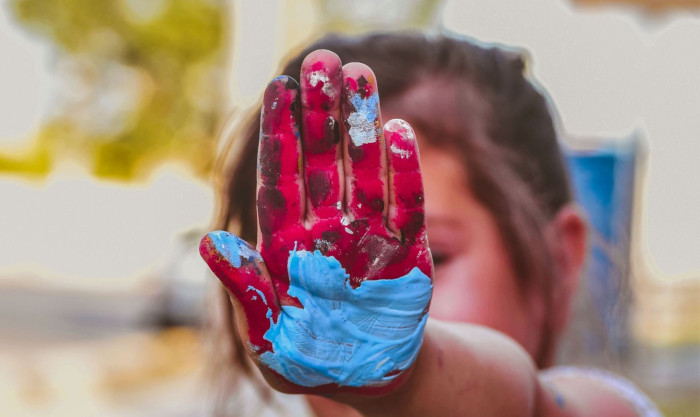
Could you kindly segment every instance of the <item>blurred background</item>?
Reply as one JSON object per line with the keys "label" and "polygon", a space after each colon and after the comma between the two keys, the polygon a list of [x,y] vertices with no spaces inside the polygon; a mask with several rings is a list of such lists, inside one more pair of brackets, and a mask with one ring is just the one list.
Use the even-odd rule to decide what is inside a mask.
{"label": "blurred background", "polygon": [[599,365],[619,371],[644,388],[668,416],[700,416],[700,97],[700,2],[696,0],[267,0],[0,0],[0,416],[203,416],[209,410],[201,329],[215,283],[197,253],[198,239],[207,232],[216,209],[211,178],[217,152],[241,114],[254,104],[284,57],[299,51],[308,41],[329,30],[350,33],[411,28],[455,33],[521,50],[529,56],[528,71],[545,88],[557,110],[577,195],[594,229],[587,277],[581,288],[575,320],[562,345],[561,362]]}

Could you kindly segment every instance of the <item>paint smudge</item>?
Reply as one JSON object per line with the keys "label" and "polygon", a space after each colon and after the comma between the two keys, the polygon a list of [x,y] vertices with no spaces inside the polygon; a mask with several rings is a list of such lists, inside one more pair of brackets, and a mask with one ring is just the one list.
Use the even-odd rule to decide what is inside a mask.
{"label": "paint smudge", "polygon": [[394,144],[390,145],[390,150],[401,158],[404,159],[408,159],[412,154],[412,152],[408,150],[402,149],[401,149]]}
{"label": "paint smudge", "polygon": [[327,198],[331,190],[332,181],[328,174],[323,171],[312,171],[307,174],[307,179],[309,195],[313,207],[319,207]]}
{"label": "paint smudge", "polygon": [[[287,210],[287,202],[282,192],[278,188],[261,187],[258,193],[257,201],[259,216],[259,225],[264,238],[269,237],[274,231],[279,229],[284,223]],[[264,216],[259,214],[264,212]]]}
{"label": "paint smudge", "polygon": [[323,139],[328,142],[332,144],[339,144],[341,136],[340,133],[340,125],[330,114],[326,121],[324,128]]}
{"label": "paint smudge", "polygon": [[256,260],[262,261],[262,258],[259,253],[250,247],[246,242],[232,234],[225,232],[215,232],[208,235],[212,241],[212,242],[218,253],[230,262],[234,267],[239,268],[242,266],[242,261],[246,261],[252,263]]}
{"label": "paint smudge", "polygon": [[319,252],[297,251],[290,251],[288,266],[290,281],[289,295],[299,299],[304,307],[283,306],[277,323],[272,323],[264,337],[272,343],[273,351],[264,352],[260,357],[262,362],[295,384],[308,387],[330,384],[357,387],[377,385],[390,381],[410,367],[417,355],[421,345],[432,288],[431,280],[416,267],[400,278],[366,281],[354,290],[349,282],[349,276],[336,258],[324,256]]}
{"label": "paint smudge", "polygon": [[375,122],[377,117],[378,103],[379,97],[376,92],[364,99],[360,94],[355,94],[349,99],[356,110],[347,117],[347,122],[350,127],[348,132],[354,145],[358,147],[367,144],[376,142],[378,134]]}
{"label": "paint smudge", "polygon": [[260,152],[259,160],[261,179],[264,179],[266,185],[275,186],[278,184],[281,168],[281,150],[282,146],[279,139],[265,137],[260,142]]}
{"label": "paint smudge", "polygon": [[326,72],[324,71],[313,71],[308,74],[308,79],[309,83],[312,87],[316,87],[319,82],[323,82],[323,86],[321,88],[322,92],[330,98],[334,98],[335,94],[335,90]]}

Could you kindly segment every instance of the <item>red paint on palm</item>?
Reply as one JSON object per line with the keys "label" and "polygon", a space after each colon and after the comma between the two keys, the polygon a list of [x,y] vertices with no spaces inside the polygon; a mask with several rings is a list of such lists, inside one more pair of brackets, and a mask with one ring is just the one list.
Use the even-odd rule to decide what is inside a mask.
{"label": "red paint on palm", "polygon": [[430,256],[427,248],[416,245],[407,245],[402,243],[400,237],[396,236],[383,225],[378,223],[371,224],[365,219],[353,221],[347,226],[322,222],[312,227],[311,234],[326,233],[327,237],[329,231],[338,238],[330,245],[323,243],[315,247],[327,256],[334,256],[343,266],[350,277],[350,282],[353,287],[359,286],[363,281],[368,280],[397,278],[406,275],[413,267],[418,266],[426,275],[431,276]]}

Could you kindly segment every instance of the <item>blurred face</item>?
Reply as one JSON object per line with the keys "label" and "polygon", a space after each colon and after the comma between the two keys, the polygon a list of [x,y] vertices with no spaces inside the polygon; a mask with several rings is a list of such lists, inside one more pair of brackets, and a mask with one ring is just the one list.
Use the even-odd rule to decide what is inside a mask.
{"label": "blurred face", "polygon": [[[501,331],[520,343],[534,359],[540,357],[546,314],[568,311],[568,304],[562,309],[548,308],[543,294],[535,290],[526,291],[519,285],[518,272],[512,267],[508,251],[493,214],[476,199],[470,188],[466,169],[452,150],[430,145],[423,133],[417,130],[424,186],[428,237],[435,267],[433,296],[429,315],[436,319],[474,323]],[[410,122],[412,115],[422,120],[446,120],[444,116],[455,114],[454,107],[468,108],[470,135],[482,137],[487,134],[488,107],[481,96],[468,85],[462,85],[458,98],[454,80],[434,78],[417,83],[401,95],[382,102],[382,116],[385,121],[395,118],[405,118]]]}
{"label": "blurred face", "polygon": [[430,309],[431,317],[443,320],[475,323],[499,330],[515,339],[533,356],[540,350],[545,310],[543,297],[533,291],[525,293],[518,287],[516,273],[511,266],[507,251],[493,216],[472,194],[466,183],[466,171],[456,157],[446,151],[428,146],[417,131],[420,146],[421,160],[425,192],[426,212],[429,242],[435,265],[434,293]]}

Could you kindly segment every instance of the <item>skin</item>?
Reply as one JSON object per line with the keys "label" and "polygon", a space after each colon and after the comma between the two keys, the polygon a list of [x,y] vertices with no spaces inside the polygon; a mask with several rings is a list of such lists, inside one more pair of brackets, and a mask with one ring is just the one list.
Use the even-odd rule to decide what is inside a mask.
{"label": "skin", "polygon": [[[440,320],[476,323],[495,329],[511,336],[533,356],[539,351],[544,318],[542,295],[534,291],[522,294],[516,275],[508,261],[507,251],[498,231],[496,222],[491,213],[475,199],[465,183],[466,173],[458,160],[448,153],[435,148],[423,147],[421,155],[426,192],[426,211],[429,228],[429,239],[435,262],[435,278],[434,301],[429,317]],[[452,191],[456,189],[465,190],[457,194]],[[501,307],[508,304],[507,311]]]}
{"label": "skin", "polygon": [[[417,145],[422,140],[404,122],[392,121],[376,131],[376,141],[357,146],[348,133],[354,108],[350,98],[358,93],[369,98],[377,89],[371,69],[359,63],[342,64],[332,52],[321,50],[308,55],[302,67],[300,90],[292,79],[273,79],[265,94],[261,126],[258,185],[259,249],[262,259],[243,259],[237,268],[205,236],[200,247],[202,255],[230,293],[243,343],[259,347],[249,352],[270,386],[283,392],[309,394],[308,401],[318,416],[422,416],[426,415],[591,416],[634,416],[632,408],[607,388],[587,379],[567,378],[545,385],[540,381],[532,357],[540,348],[541,332],[545,318],[544,301],[539,293],[520,290],[493,216],[471,194],[465,182],[464,168],[447,151],[421,148],[422,180]],[[434,293],[421,351],[412,367],[387,384],[358,388],[329,385],[313,388],[297,386],[266,367],[257,357],[272,346],[262,337],[269,328],[268,306],[275,321],[282,305],[300,306],[298,301],[286,294],[289,284],[285,263],[290,249],[320,250],[324,255],[336,257],[348,272],[353,287],[368,279],[399,277],[414,267],[433,278],[433,269],[425,226],[426,216],[435,258]],[[549,224],[547,235],[559,277],[554,293],[559,296],[549,313],[555,314],[554,329],[556,334],[566,326],[570,297],[574,291],[585,251],[585,226],[573,207],[564,207]],[[252,285],[273,302],[264,304],[246,288]],[[330,233],[335,236],[332,246],[325,243]],[[374,126],[383,126],[379,111]]]}

